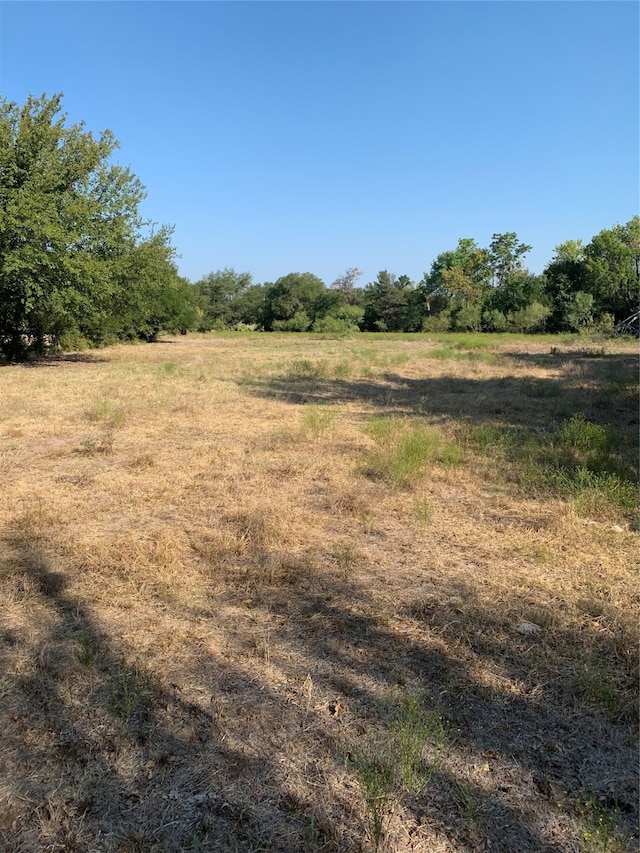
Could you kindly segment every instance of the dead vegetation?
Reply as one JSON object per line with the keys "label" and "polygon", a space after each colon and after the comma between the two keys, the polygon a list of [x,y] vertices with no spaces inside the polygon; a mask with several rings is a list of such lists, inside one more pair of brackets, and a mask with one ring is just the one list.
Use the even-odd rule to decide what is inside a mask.
{"label": "dead vegetation", "polygon": [[637,352],[628,344],[498,337],[363,336],[345,341],[256,333],[170,339],[153,346],[122,346],[83,356],[0,368],[0,471],[3,483],[0,562],[0,847],[8,851],[379,851],[624,851],[637,849],[637,573]]}

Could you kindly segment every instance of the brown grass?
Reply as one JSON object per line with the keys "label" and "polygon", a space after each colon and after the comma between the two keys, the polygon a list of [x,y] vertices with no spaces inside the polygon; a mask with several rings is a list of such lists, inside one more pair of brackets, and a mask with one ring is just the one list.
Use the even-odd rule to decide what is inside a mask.
{"label": "brown grass", "polygon": [[[196,336],[0,368],[0,470],[4,499],[0,508],[0,848],[10,851],[367,851],[614,851],[637,849],[637,522],[628,507],[530,486],[513,455],[470,441],[473,429],[490,426],[547,439],[576,413],[616,434],[619,466],[637,466],[637,353],[629,344],[496,337],[483,349],[465,349],[458,338],[367,336],[348,341],[257,334]],[[395,481],[379,459],[391,447],[377,440],[370,419],[391,416],[407,430],[430,427],[459,454],[452,463],[440,455]],[[403,787],[397,738],[410,734],[404,706],[442,721],[442,731],[421,729],[423,787]],[[376,801],[365,757],[375,755],[389,767],[389,789]],[[381,832],[376,836],[372,809],[380,810]]]}

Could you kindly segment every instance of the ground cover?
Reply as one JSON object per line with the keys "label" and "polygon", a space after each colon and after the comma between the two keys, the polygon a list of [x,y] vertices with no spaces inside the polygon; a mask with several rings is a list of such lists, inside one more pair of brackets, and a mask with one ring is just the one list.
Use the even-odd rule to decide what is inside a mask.
{"label": "ground cover", "polygon": [[630,343],[513,336],[361,335],[345,341],[304,335],[222,334],[168,338],[155,345],[121,346],[0,368],[0,699],[0,847],[9,851],[367,851],[623,851],[637,849],[637,543],[638,391],[636,346]]}

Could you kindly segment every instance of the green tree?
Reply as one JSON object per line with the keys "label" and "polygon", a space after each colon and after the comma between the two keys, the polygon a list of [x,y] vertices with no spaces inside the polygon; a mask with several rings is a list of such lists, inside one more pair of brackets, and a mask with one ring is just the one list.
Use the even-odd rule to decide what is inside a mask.
{"label": "green tree", "polygon": [[567,241],[556,248],[554,257],[544,271],[545,293],[552,310],[548,325],[552,331],[585,329],[595,324],[601,327],[626,318],[637,310],[640,299],[640,217],[635,216],[628,223],[603,230],[584,248],[580,241]]}
{"label": "green tree", "polygon": [[[118,337],[154,341],[161,330],[174,331],[185,331],[196,327],[201,315],[193,297],[193,290],[184,279],[180,278],[173,260],[175,253],[169,242],[171,229],[163,228],[148,238],[140,241],[123,254],[113,266],[113,295],[105,321],[105,328]],[[91,330],[86,328],[84,320],[80,318],[77,326],[87,337],[91,337]]]}
{"label": "green tree", "polygon": [[356,267],[352,267],[347,269],[343,275],[339,277],[331,284],[331,288],[336,290],[341,293],[346,303],[351,305],[358,304],[358,296],[355,282],[363,273]]}
{"label": "green tree", "polygon": [[581,239],[573,240],[570,239],[558,245],[555,249],[555,255],[554,260],[561,263],[565,262],[580,263],[584,261],[585,257],[585,248]]}
{"label": "green tree", "polygon": [[291,273],[278,279],[275,283],[265,285],[265,294],[263,316],[263,324],[266,331],[275,330],[306,331],[311,326],[315,302],[325,290],[324,284],[316,275],[308,273]]}
{"label": "green tree", "polygon": [[594,299],[592,294],[578,291],[573,294],[566,307],[565,317],[567,326],[573,331],[584,331],[592,327],[594,322],[593,313],[593,309]]}
{"label": "green tree", "polygon": [[586,292],[589,286],[587,282],[584,248],[581,240],[568,240],[556,246],[553,258],[544,270],[544,291],[547,302],[551,310],[547,325],[551,331],[564,331],[573,327],[568,321],[568,314],[572,309],[574,299],[576,292]]}
{"label": "green tree", "polygon": [[[423,321],[446,311],[455,313],[464,307],[483,304],[488,289],[491,272],[488,251],[478,246],[473,238],[460,238],[456,248],[439,254],[433,263],[429,273],[424,276],[418,287],[424,309]],[[478,312],[471,312],[468,317],[475,317]]]}
{"label": "green tree", "polygon": [[254,284],[240,291],[233,300],[231,311],[234,321],[234,325],[251,326],[255,328],[262,328],[263,324],[264,316],[266,286],[261,284]]}
{"label": "green tree", "polygon": [[519,242],[516,232],[507,232],[503,234],[494,234],[490,244],[488,261],[494,286],[499,287],[505,286],[513,276],[523,270],[523,256],[531,250],[531,246]]}
{"label": "green tree", "polygon": [[[147,261],[156,271],[162,266],[162,282],[176,290],[177,275],[168,241],[171,232],[165,228],[145,240],[138,208],[145,195],[144,186],[129,170],[109,162],[118,145],[111,131],[104,131],[97,139],[80,124],[67,125],[67,116],[61,113],[62,95],[29,97],[23,107],[0,97],[0,353],[9,358],[17,357],[28,347],[40,350],[49,342],[58,343],[64,334],[78,334],[95,343],[142,326],[145,319],[135,309],[146,311],[150,303],[146,298],[133,297],[141,279],[148,294],[151,284],[149,275],[141,275],[141,266]],[[121,308],[126,316],[117,315]]]}
{"label": "green tree", "polygon": [[640,299],[640,216],[635,216],[624,225],[617,224],[612,228],[604,230],[594,237],[585,249],[586,291],[593,295],[596,314],[610,313],[618,321],[626,318],[638,310]]}
{"label": "green tree", "polygon": [[243,321],[240,296],[252,286],[252,276],[249,272],[238,273],[232,268],[225,268],[208,274],[196,282],[194,286],[197,300],[202,312],[202,316],[199,327],[201,331],[206,331],[216,328],[228,328]]}
{"label": "green tree", "polygon": [[367,285],[364,291],[364,308],[363,325],[365,330],[374,331],[407,331],[407,311],[410,301],[410,295],[414,288],[410,279],[405,275],[399,277],[384,270],[379,272],[375,281]]}

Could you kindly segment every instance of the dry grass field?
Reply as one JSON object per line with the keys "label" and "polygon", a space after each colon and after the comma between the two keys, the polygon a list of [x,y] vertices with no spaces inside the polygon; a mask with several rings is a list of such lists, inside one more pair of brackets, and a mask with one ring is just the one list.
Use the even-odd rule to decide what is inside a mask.
{"label": "dry grass field", "polygon": [[341,341],[301,335],[222,334],[168,338],[155,345],[119,346],[0,369],[0,849],[12,853],[187,851],[516,851],[624,851],[638,849],[637,514],[638,397],[637,346],[633,343],[503,336],[368,336]]}

